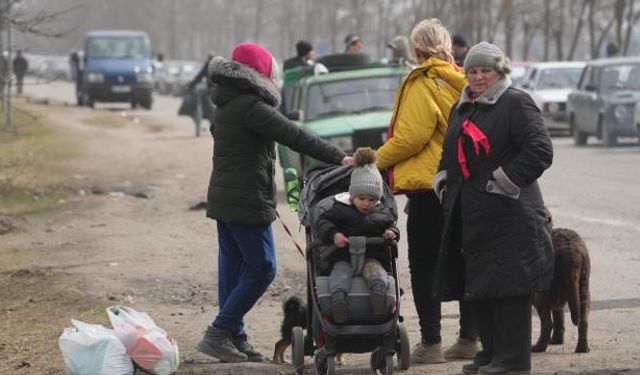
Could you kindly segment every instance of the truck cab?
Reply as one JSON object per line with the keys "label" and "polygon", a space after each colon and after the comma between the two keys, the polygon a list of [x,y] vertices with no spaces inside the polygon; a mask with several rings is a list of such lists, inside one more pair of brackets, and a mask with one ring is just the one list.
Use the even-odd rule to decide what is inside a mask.
{"label": "truck cab", "polygon": [[89,32],[85,35],[83,66],[76,89],[77,104],[92,107],[95,102],[129,102],[134,109],[139,105],[146,109],[151,109],[153,101],[152,90],[154,86],[153,77],[153,62],[149,39],[146,33],[142,31],[115,31],[106,30]]}

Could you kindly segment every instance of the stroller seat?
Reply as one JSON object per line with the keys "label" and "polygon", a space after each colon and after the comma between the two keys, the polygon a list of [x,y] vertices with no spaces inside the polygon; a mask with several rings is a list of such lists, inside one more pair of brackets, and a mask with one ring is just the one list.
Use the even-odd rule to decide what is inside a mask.
{"label": "stroller seat", "polygon": [[[348,295],[348,321],[369,322],[377,322],[387,320],[390,314],[394,312],[396,304],[396,298],[394,286],[395,282],[394,276],[388,275],[388,284],[390,287],[387,292],[386,315],[382,317],[377,317],[373,315],[372,309],[369,297],[370,293],[365,280],[361,277],[353,277]],[[329,291],[329,276],[316,276],[316,283],[317,293],[320,309],[322,314],[331,315],[331,295]]]}

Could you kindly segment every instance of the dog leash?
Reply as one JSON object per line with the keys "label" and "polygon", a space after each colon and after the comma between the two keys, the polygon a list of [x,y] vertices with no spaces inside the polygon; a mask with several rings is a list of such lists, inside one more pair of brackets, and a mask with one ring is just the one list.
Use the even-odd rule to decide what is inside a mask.
{"label": "dog leash", "polygon": [[291,231],[281,218],[278,211],[276,209],[276,215],[283,227],[285,231],[291,239],[296,248],[300,254],[303,258],[305,257],[304,252],[301,247],[292,235]]}

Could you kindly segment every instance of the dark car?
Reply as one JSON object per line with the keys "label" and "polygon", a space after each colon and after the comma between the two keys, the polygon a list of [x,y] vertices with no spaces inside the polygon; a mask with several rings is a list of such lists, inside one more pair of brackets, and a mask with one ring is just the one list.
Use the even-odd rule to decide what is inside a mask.
{"label": "dark car", "polygon": [[582,72],[578,86],[568,97],[568,106],[570,125],[573,131],[575,145],[582,145],[586,144],[588,137],[593,135],[602,140],[604,147],[616,146],[618,137],[637,137],[640,131],[634,120],[634,113],[636,104],[640,99],[640,58],[613,58],[596,60],[589,62]]}
{"label": "dark car", "polygon": [[129,102],[133,109],[139,105],[149,110],[152,106],[153,72],[153,66],[149,39],[146,33],[142,31],[107,31],[92,31],[86,34],[84,45],[84,68],[82,72],[81,83],[77,88],[77,94],[78,104],[92,107],[95,102]]}

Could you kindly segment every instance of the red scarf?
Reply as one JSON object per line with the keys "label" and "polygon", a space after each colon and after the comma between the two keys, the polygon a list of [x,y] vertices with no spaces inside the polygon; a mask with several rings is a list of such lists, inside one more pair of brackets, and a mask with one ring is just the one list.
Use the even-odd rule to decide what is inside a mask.
{"label": "red scarf", "polygon": [[467,162],[463,147],[463,136],[466,135],[473,141],[474,149],[477,157],[480,153],[480,145],[484,150],[486,155],[490,156],[490,146],[489,141],[485,134],[479,129],[475,123],[467,119],[462,123],[462,133],[458,139],[458,145],[457,150],[458,158],[458,162],[462,171],[465,182],[470,176],[470,172],[467,165]]}

